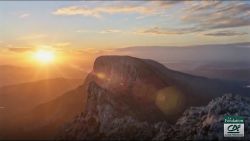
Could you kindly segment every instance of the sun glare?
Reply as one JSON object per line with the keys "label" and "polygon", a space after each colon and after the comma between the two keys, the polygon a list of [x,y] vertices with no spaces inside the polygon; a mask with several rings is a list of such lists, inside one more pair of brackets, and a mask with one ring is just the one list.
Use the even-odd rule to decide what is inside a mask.
{"label": "sun glare", "polygon": [[55,55],[53,51],[47,50],[39,50],[34,53],[34,58],[40,63],[44,64],[48,64],[53,62],[55,58]]}

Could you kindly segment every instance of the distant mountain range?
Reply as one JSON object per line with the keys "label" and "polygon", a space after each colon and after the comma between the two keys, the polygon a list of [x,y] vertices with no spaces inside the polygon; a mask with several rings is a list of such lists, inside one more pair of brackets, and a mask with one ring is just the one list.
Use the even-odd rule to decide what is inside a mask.
{"label": "distant mountain range", "polygon": [[21,112],[28,111],[32,109],[36,106],[42,103],[44,103],[54,99],[66,92],[70,90],[75,88],[82,83],[83,79],[70,79],[60,78],[56,78],[54,79],[50,79],[24,83],[0,87],[0,106],[9,111],[8,113],[17,114]]}
{"label": "distant mountain range", "polygon": [[124,48],[116,49],[113,54],[128,55],[137,57],[142,58],[152,59],[157,61],[171,69],[191,74],[197,76],[197,75],[210,78],[215,78],[231,80],[246,81],[250,81],[250,56],[247,54],[250,54],[250,42],[244,42],[246,43],[222,44],[203,45],[189,46],[174,47],[172,46],[146,46],[128,47]]}
{"label": "distant mountain range", "polygon": [[32,82],[47,79],[61,78],[76,79],[85,79],[83,78],[87,75],[87,71],[83,71],[77,68],[64,66],[60,66],[52,67],[53,66],[47,67],[24,67],[8,65],[0,65],[0,77],[1,79],[0,83],[0,87],[5,86],[17,84],[21,83]]}
{"label": "distant mountain range", "polygon": [[248,55],[250,51],[250,42],[245,42],[245,43],[223,44],[212,44],[206,45],[184,46],[179,47],[175,46],[141,46],[131,47],[121,48],[116,50],[116,53],[124,54],[138,57],[143,58],[151,59],[159,61],[162,63],[161,61],[169,62],[178,61],[184,61],[205,62],[249,62],[250,60],[250,56]]}

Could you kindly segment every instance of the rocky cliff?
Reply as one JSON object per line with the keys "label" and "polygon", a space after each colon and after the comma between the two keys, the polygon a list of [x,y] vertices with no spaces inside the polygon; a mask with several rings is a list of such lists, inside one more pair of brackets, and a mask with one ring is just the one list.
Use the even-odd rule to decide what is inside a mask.
{"label": "rocky cliff", "polygon": [[[58,137],[60,139],[76,139],[80,140],[93,139],[140,139],[144,140],[153,139],[161,140],[170,139],[221,139],[221,134],[212,128],[218,127],[217,129],[223,131],[223,129],[219,128],[220,124],[219,119],[228,112],[229,115],[234,114],[239,114],[243,116],[238,110],[232,113],[227,109],[233,101],[234,96],[224,96],[211,102],[205,107],[194,108],[188,109],[192,106],[198,106],[205,105],[212,99],[220,96],[226,92],[233,92],[239,90],[240,86],[234,82],[234,84],[216,80],[210,80],[205,78],[192,76],[170,70],[155,61],[150,60],[146,60],[125,56],[103,56],[96,59],[93,70],[88,76],[85,82],[86,96],[86,103],[85,110],[70,123],[67,124],[61,131]],[[241,101],[239,95],[236,102],[248,105],[248,101]],[[249,116],[249,107],[246,108],[246,116]],[[213,109],[217,107],[225,113]],[[241,95],[245,95],[246,91],[243,91]],[[209,122],[212,117],[213,122]],[[223,101],[226,101],[224,105]]]}

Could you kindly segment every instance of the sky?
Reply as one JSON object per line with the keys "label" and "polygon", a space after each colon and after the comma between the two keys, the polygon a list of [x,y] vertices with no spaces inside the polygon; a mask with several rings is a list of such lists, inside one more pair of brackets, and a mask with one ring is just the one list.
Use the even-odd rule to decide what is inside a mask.
{"label": "sky", "polygon": [[61,1],[0,1],[0,51],[3,50],[0,57],[2,57],[10,52],[23,52],[34,48],[51,47],[61,50],[66,49],[70,50],[79,49],[87,49],[92,52],[95,49],[110,49],[134,46],[188,46],[204,44],[220,44],[231,43],[248,42],[250,38],[250,1],[154,1]]}
{"label": "sky", "polygon": [[235,1],[226,1],[222,2],[216,1],[209,2],[187,1],[178,2],[170,1],[129,1],[125,2],[115,1],[76,1],[72,2],[68,1],[39,1],[35,2],[29,1],[11,2],[1,1],[0,4],[0,38],[1,47],[27,47],[47,45],[63,47],[84,48],[112,48],[119,47],[152,45],[161,46],[178,46],[200,44],[231,43],[249,41],[250,37],[249,33],[250,19],[250,2],[244,1],[237,2]]}

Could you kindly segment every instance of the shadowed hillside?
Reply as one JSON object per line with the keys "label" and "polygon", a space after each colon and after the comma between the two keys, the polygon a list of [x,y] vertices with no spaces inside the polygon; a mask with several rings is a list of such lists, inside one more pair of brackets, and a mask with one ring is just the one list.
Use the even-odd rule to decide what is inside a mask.
{"label": "shadowed hillside", "polygon": [[[0,130],[2,135],[9,131],[6,128],[14,132],[23,121],[19,122],[20,120],[25,119],[24,115],[31,112],[34,108],[43,103],[46,103],[61,96],[66,92],[76,88],[82,83],[82,79],[71,79],[58,78],[54,79],[44,80],[39,81],[13,85],[2,87],[0,89],[0,107],[1,105],[0,114],[0,121],[1,125]],[[43,110],[41,109],[35,110],[41,115],[48,115],[51,113],[48,113],[51,107]],[[37,125],[33,122],[34,120],[38,121],[38,119],[33,115],[29,120],[32,124],[29,125]],[[23,127],[27,128],[25,123]],[[62,104],[59,106],[62,107]]]}
{"label": "shadowed hillside", "polygon": [[71,79],[57,78],[55,79],[41,80],[41,81],[25,83],[2,87],[0,89],[0,106],[5,108],[4,109],[11,115],[12,114],[17,114],[21,112],[21,113],[32,109],[36,106],[42,103],[44,103],[56,98],[66,92],[70,90],[75,88],[82,83],[82,79]]}

